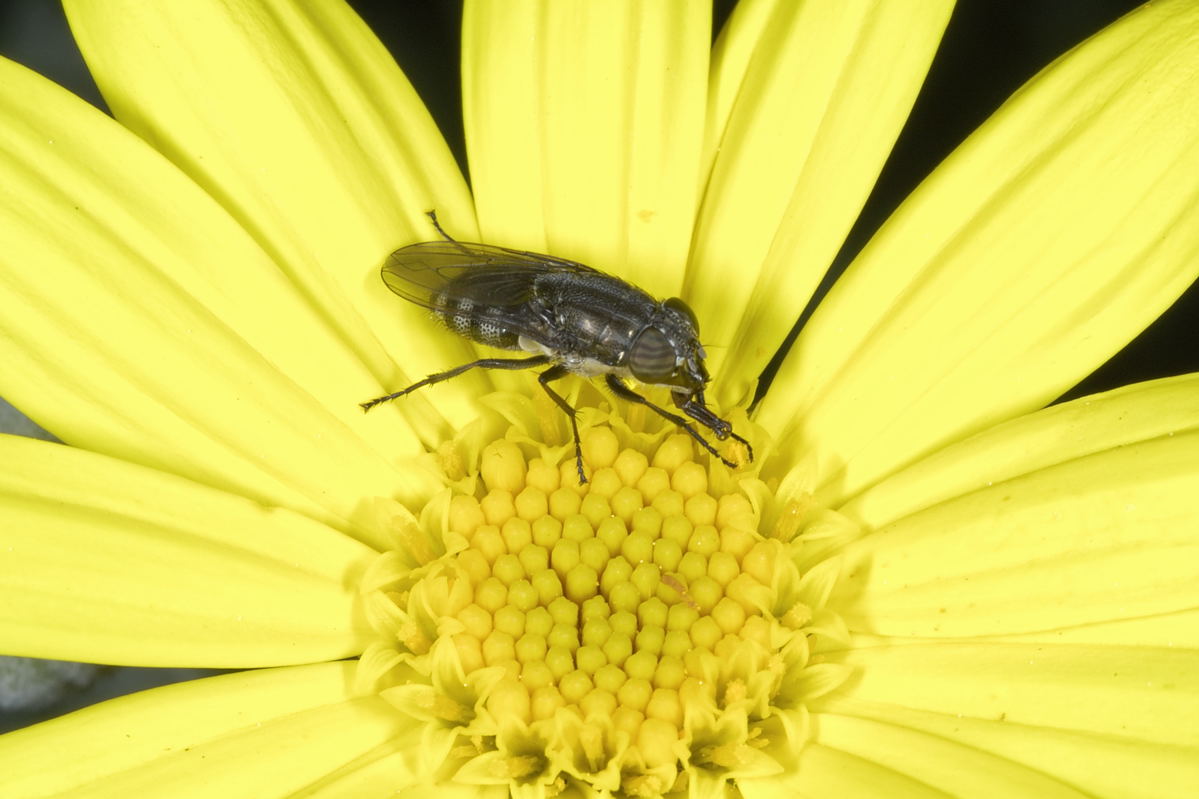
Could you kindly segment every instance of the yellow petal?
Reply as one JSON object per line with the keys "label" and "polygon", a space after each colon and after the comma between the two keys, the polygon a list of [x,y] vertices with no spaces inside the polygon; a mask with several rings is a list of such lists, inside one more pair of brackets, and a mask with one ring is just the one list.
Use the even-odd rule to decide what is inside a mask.
{"label": "yellow petal", "polygon": [[994,796],[1076,796],[1143,797],[1188,797],[1199,782],[1199,739],[1193,719],[1199,690],[1199,651],[1140,647],[1075,646],[994,642],[917,642],[867,638],[843,658],[859,675],[837,694],[817,701],[812,716],[813,736],[820,743],[874,762],[956,796],[989,795],[970,790],[978,775],[959,773],[976,767],[991,775]]}
{"label": "yellow petal", "polygon": [[428,478],[393,467],[393,460],[420,451],[412,431],[364,419],[356,403],[378,386],[356,355],[226,212],[171,165],[107,117],[42,78],[8,61],[0,61],[0,232],[6,244],[0,251],[0,392],[62,440],[320,516],[345,527],[362,495],[398,495],[414,502],[429,492]]}
{"label": "yellow petal", "polygon": [[376,553],[356,541],[310,519],[186,481],[181,478],[57,444],[4,435],[0,437],[0,461],[10,465],[0,473],[0,544],[4,565],[0,578],[0,634],[6,654],[128,665],[238,667],[300,663],[343,658],[361,653],[372,634],[359,606],[356,581]]}
{"label": "yellow petal", "polygon": [[[447,228],[469,238],[475,227],[466,185],[427,111],[385,49],[345,4],[238,0],[226,3],[144,3],[134,1],[109,3],[67,2],[71,28],[106,100],[116,117],[162,152],[218,200],[253,235],[374,376],[373,384],[353,386],[363,400],[471,359],[468,345],[430,324],[426,312],[393,296],[382,284],[377,271],[387,254],[401,245],[438,237],[423,212],[436,208]],[[420,398],[401,407],[420,434],[436,433],[440,417],[460,426],[477,414],[471,399],[487,384],[477,375],[440,389],[435,408]]]}
{"label": "yellow petal", "polygon": [[367,772],[350,783],[374,792],[342,795],[381,796],[416,781],[408,759],[419,728],[403,729],[401,720],[377,696],[353,697],[345,687],[352,683],[353,663],[328,664],[237,673],[163,687],[117,699],[0,738],[0,766],[8,796],[131,797],[275,797],[320,794],[315,789],[337,780],[349,781],[356,770]]}
{"label": "yellow petal", "polygon": [[414,786],[398,792],[397,799],[509,799],[510,795],[509,789],[507,785],[493,786],[465,785],[453,782]]}
{"label": "yellow petal", "polygon": [[888,769],[878,764],[823,745],[810,743],[803,748],[797,757],[798,765],[796,769],[778,777],[739,781],[738,786],[744,799],[790,799],[794,797],[836,797],[840,799],[876,799],[880,797],[902,797],[906,799],[948,799],[947,795],[908,776],[900,771]]}
{"label": "yellow petal", "polygon": [[1027,85],[937,170],[897,212],[832,291],[798,339],[762,406],[759,419],[812,477],[808,488],[836,500],[851,496],[924,453],[1002,420],[1046,404],[1109,357],[1148,324],[1192,282],[1199,270],[1199,97],[1193,79],[1199,67],[1199,6],[1187,0],[1145,5],[1055,63]]}
{"label": "yellow petal", "polygon": [[755,0],[738,4],[715,49],[704,157],[707,179],[685,296],[695,305],[711,360],[716,394],[723,405],[749,399],[761,372],[797,319],[859,213],[912,106],[952,9],[952,0],[885,2],[796,3],[789,0]]}
{"label": "yellow petal", "polygon": [[394,797],[398,799],[413,799],[417,797],[434,797],[438,799],[509,799],[506,788],[501,792],[480,792],[477,786],[465,786],[449,784],[421,784],[415,777],[421,773],[421,767],[413,758],[413,753],[421,744],[418,731],[396,737],[338,768],[317,783],[288,795],[288,799],[341,799],[363,797]]}
{"label": "yellow petal", "polygon": [[874,486],[837,511],[865,529],[876,529],[899,518],[942,502],[997,483],[1109,449],[1166,436],[1173,436],[1199,428],[1199,373],[1136,384],[1054,406],[1020,417],[948,446]]}
{"label": "yellow petal", "polygon": [[681,284],[701,182],[700,159],[710,39],[710,4],[679,0],[663,3],[565,3],[552,0],[481,0],[466,4],[463,33],[464,114],[472,177],[482,233],[488,241],[565,256],[629,279],[659,297],[677,294]]}
{"label": "yellow petal", "polygon": [[[927,491],[927,473],[911,481],[918,509],[847,547],[840,566],[844,575],[828,601],[853,632],[853,650],[823,653],[833,662],[853,669],[853,678],[812,705],[813,738],[841,772],[886,780],[909,780],[953,796],[1186,796],[1199,778],[1199,741],[1193,721],[1199,698],[1199,433],[1194,428],[1194,379],[1179,378],[1089,398],[1006,425],[1007,439],[991,432],[955,448],[966,477],[959,483],[969,487],[990,453],[1001,482],[952,499]],[[785,782],[786,790],[808,792],[839,778],[810,764],[806,749],[799,774]],[[888,498],[903,479],[898,475],[879,504],[862,504],[880,517],[906,507]]]}
{"label": "yellow petal", "polygon": [[[822,736],[822,742],[806,746],[799,756],[799,768],[770,785],[767,780],[738,783],[746,799],[761,797],[823,796],[872,798],[882,796],[946,798],[951,797],[1036,797],[1040,799],[1090,799],[1095,796],[1120,796],[1106,787],[1093,794],[1083,792],[1066,780],[1057,779],[1032,766],[1028,766],[968,742],[958,742],[947,736],[915,730],[898,723],[822,712],[812,717]],[[1035,739],[1025,728],[1015,729]]]}
{"label": "yellow petal", "polygon": [[828,602],[854,632],[920,637],[1020,635],[1029,640],[1199,647],[1199,475],[1199,430],[1193,429],[1078,457],[956,498],[895,521],[848,546],[842,555],[842,576]]}

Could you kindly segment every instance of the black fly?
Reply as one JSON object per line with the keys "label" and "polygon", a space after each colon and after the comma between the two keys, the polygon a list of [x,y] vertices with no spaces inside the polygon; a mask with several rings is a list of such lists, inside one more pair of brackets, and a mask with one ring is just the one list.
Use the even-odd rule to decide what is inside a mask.
{"label": "black fly", "polygon": [[570,373],[588,377],[604,375],[607,386],[620,398],[646,406],[684,430],[730,468],[737,465],[724,457],[683,417],[658,406],[631,389],[623,380],[630,377],[649,385],[669,388],[675,405],[721,440],[731,438],[745,445],[750,461],[753,456],[749,442],[732,432],[731,424],[715,415],[705,404],[704,389],[710,378],[704,364],[705,353],[698,340],[698,322],[692,310],[678,297],[659,302],[634,285],[581,264],[551,256],[483,244],[458,242],[445,233],[430,210],[432,223],[445,240],[412,244],[390,254],[380,271],[384,282],[392,292],[432,311],[450,330],[473,341],[502,349],[536,353],[526,358],[484,358],[427,377],[401,390],[360,404],[364,411],[417,389],[450,379],[473,368],[518,370],[549,365],[539,376],[540,385],[571,420],[580,485],[586,483],[575,409],[548,384]]}

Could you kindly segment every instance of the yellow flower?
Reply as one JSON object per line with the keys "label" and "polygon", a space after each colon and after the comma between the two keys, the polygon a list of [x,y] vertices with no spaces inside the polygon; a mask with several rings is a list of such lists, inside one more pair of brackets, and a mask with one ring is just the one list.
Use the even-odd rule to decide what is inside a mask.
{"label": "yellow flower", "polygon": [[[6,654],[120,664],[251,669],[126,697],[0,738],[4,795],[319,796],[1188,796],[1199,781],[1199,376],[1166,379],[1039,410],[1122,346],[1181,293],[1199,272],[1199,7],[1187,0],[1151,3],[1073,51],[1029,83],[910,197],[818,307],[757,408],[745,413],[757,378],[820,280],[896,137],[948,17],[949,2],[836,3],[743,2],[711,49],[709,11],[698,3],[468,2],[463,22],[465,119],[472,180],[469,191],[427,114],[385,51],[345,7],[269,0],[156,4],[67,0],[70,23],[117,122],[11,62],[0,63],[0,392],[71,447],[0,436],[0,648]],[[568,425],[527,374],[467,374],[363,416],[356,403],[477,357],[473,348],[382,287],[376,266],[397,245],[434,238],[423,212],[433,207],[455,236],[579,259],[695,307],[710,347],[711,399],[755,446],[756,460],[731,470],[674,428],[574,381],[590,484],[578,485]]]}

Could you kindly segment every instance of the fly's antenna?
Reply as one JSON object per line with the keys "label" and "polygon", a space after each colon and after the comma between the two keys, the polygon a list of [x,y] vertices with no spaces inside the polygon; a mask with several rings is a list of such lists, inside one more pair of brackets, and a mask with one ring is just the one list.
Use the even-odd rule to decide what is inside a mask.
{"label": "fly's antenna", "polygon": [[458,242],[444,231],[437,218],[435,209],[431,209],[425,213],[430,219],[437,232],[447,241],[457,244]]}

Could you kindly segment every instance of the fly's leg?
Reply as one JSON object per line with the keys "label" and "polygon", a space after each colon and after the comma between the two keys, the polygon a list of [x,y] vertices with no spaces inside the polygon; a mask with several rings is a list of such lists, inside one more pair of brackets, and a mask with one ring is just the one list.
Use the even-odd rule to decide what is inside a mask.
{"label": "fly's leg", "polygon": [[709,452],[730,468],[737,468],[737,464],[724,457],[708,442],[700,435],[687,419],[662,408],[635,392],[614,375],[610,374],[606,376],[606,384],[616,395],[628,401],[643,405],[654,411],[664,418],[683,429],[697,441]]}
{"label": "fly's leg", "polygon": [[753,462],[753,451],[752,446],[747,440],[732,432],[731,425],[726,421],[718,417],[704,404],[702,391],[684,401],[680,402],[676,395],[676,405],[692,418],[712,430],[719,440],[730,438],[742,444],[746,447],[749,462]]}
{"label": "fly's leg", "polygon": [[581,445],[581,440],[576,419],[577,412],[566,400],[549,386],[550,382],[566,376],[569,372],[562,364],[557,364],[539,375],[539,382],[549,396],[567,415],[571,424],[575,448],[576,462],[580,485],[584,485],[588,482],[584,474]]}
{"label": "fly's leg", "polygon": [[745,446],[747,453],[748,461],[752,463],[754,458],[752,445],[744,438],[730,431],[729,437]]}
{"label": "fly's leg", "polygon": [[454,243],[458,243],[457,241],[445,232],[438,221],[435,210],[430,210],[425,213],[430,219],[437,232],[447,241]]}
{"label": "fly's leg", "polygon": [[474,361],[449,370],[431,375],[397,392],[376,398],[360,404],[364,412],[382,403],[399,398],[417,389],[453,378],[473,368],[519,370],[540,366],[550,362],[549,355],[540,355],[521,359],[491,358]]}
{"label": "fly's leg", "polygon": [[448,242],[452,243],[467,256],[471,255],[471,250],[466,246],[462,244],[445,232],[438,220],[435,210],[430,210],[425,213],[430,219],[437,232]]}

